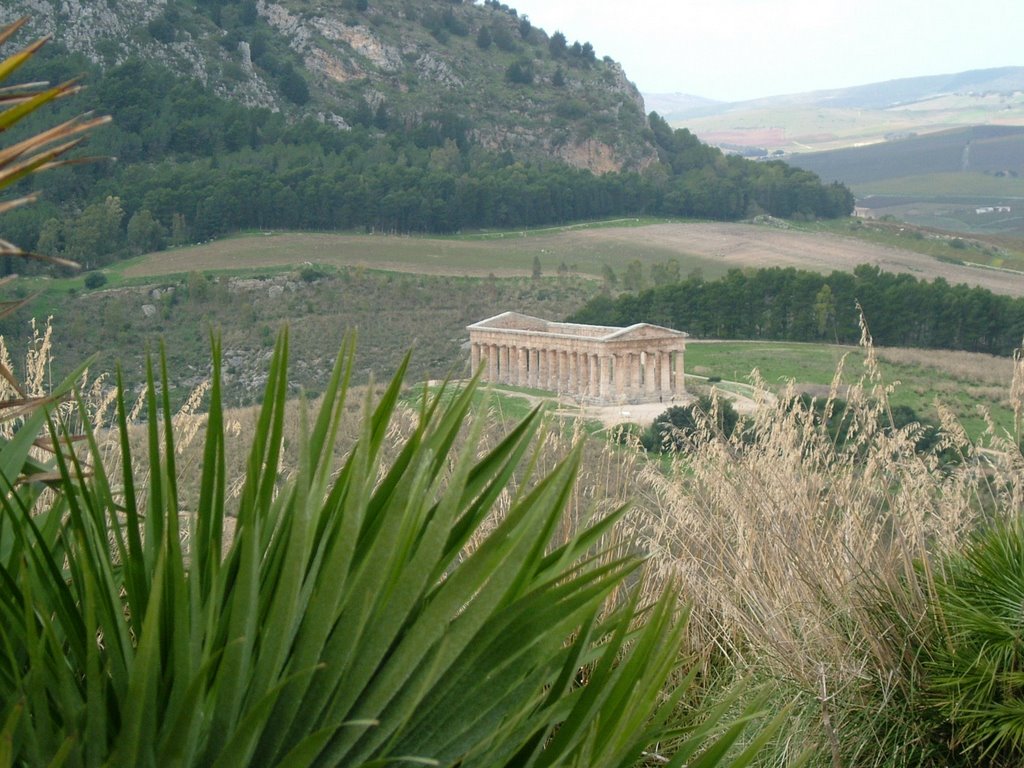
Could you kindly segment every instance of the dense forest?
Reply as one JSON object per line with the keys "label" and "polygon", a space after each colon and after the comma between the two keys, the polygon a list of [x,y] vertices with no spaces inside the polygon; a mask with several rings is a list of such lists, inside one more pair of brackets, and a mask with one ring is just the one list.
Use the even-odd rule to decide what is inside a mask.
{"label": "dense forest", "polygon": [[197,81],[184,81],[159,65],[134,59],[105,71],[53,44],[27,68],[24,78],[57,82],[81,74],[90,85],[83,94],[55,108],[63,118],[87,109],[113,115],[113,125],[96,132],[88,151],[93,155],[115,159],[57,170],[31,182],[41,194],[40,204],[12,212],[5,223],[7,238],[51,255],[65,255],[91,269],[130,255],[209,238],[244,229],[364,230],[411,233],[451,233],[467,228],[526,227],[621,215],[658,215],[732,220],[762,212],[781,217],[837,217],[852,211],[852,194],[840,184],[823,185],[815,174],[778,163],[756,163],[725,155],[652,114],[648,124],[661,161],[642,172],[595,174],[555,161],[526,160],[485,150],[474,143],[471,117],[441,110],[409,119],[364,106],[345,118],[352,127],[346,130],[313,119],[291,120],[279,113],[218,98]]}
{"label": "dense forest", "polygon": [[981,288],[950,284],[942,279],[929,282],[904,274],[885,273],[870,265],[860,265],[852,274],[837,271],[827,275],[787,268],[770,268],[753,271],[732,270],[721,280],[706,281],[698,276],[614,299],[607,295],[598,296],[569,319],[574,322],[614,325],[648,322],[681,329],[698,338],[754,339],[856,343],[860,337],[858,303],[862,310],[876,344],[962,350],[1004,355],[1019,347],[1024,333],[1024,300],[995,294]]}

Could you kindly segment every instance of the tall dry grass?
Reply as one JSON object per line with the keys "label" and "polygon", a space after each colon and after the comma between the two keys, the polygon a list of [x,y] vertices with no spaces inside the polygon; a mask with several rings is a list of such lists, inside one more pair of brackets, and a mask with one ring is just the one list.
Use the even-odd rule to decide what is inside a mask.
{"label": "tall dry grass", "polygon": [[[867,353],[859,383],[843,392],[851,422],[847,444],[835,446],[813,412],[801,406],[791,390],[774,405],[762,401],[752,421],[728,439],[708,433],[674,461],[668,472],[649,462],[640,473],[647,490],[636,515],[636,534],[652,557],[652,594],[669,581],[680,584],[680,600],[692,604],[688,641],[692,653],[704,662],[709,683],[750,676],[768,686],[781,701],[797,701],[797,711],[769,763],[783,764],[800,749],[811,748],[817,764],[837,766],[947,764],[942,724],[929,721],[922,690],[920,649],[935,641],[936,628],[927,616],[932,583],[928,567],[938,554],[956,549],[983,521],[1020,515],[1024,493],[1024,467],[1017,435],[997,434],[994,425],[979,445],[971,445],[951,414],[942,408],[943,436],[935,451],[917,452],[918,427],[892,430],[888,402],[893,387],[883,382],[866,328],[862,342]],[[1011,394],[1018,415],[1024,403],[1024,361],[1016,356]],[[962,463],[950,465],[941,451],[966,447]],[[826,407],[837,397],[838,371]]]}

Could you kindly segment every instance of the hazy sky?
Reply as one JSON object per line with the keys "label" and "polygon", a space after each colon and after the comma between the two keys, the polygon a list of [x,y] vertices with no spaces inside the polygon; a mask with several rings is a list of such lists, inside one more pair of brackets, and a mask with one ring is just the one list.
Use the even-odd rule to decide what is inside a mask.
{"label": "hazy sky", "polygon": [[561,29],[569,41],[592,42],[599,57],[608,55],[622,63],[629,78],[645,93],[681,92],[727,101],[865,84],[904,77],[953,73],[971,69],[1024,65],[1024,0],[987,0],[983,3],[960,0],[626,0],[503,0],[550,33]]}

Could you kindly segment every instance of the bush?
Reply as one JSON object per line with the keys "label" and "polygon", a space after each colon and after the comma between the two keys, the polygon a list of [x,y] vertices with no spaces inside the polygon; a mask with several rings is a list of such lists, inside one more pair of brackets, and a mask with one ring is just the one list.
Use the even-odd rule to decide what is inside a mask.
{"label": "bush", "polygon": [[644,441],[651,449],[685,451],[696,441],[702,442],[713,438],[716,434],[728,439],[733,433],[739,421],[739,414],[726,398],[701,396],[696,403],[684,406],[673,406],[656,417],[650,429],[650,437]]}
{"label": "bush", "polygon": [[978,764],[1012,766],[1024,765],[1024,591],[1024,523],[1019,516],[1013,521],[996,525],[976,536],[964,549],[947,558],[937,580],[933,611],[936,624],[945,630],[936,634],[927,668],[927,684],[936,707],[954,727],[954,742]]}
{"label": "bush", "polygon": [[317,281],[326,277],[327,273],[321,268],[315,265],[307,264],[301,267],[299,271],[299,276],[302,281],[308,283],[312,283]]}
{"label": "bush", "polygon": [[506,71],[506,78],[510,83],[527,85],[533,83],[534,77],[534,70],[532,61],[524,58],[510,64]]}
{"label": "bush", "polygon": [[86,289],[93,290],[101,287],[108,283],[108,277],[103,272],[97,271],[89,271],[84,274],[84,286]]}

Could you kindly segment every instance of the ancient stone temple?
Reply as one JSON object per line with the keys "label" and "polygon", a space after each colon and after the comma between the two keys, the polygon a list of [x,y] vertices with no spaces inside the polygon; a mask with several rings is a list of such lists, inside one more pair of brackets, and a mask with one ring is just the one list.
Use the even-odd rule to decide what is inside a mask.
{"label": "ancient stone temple", "polygon": [[483,379],[490,382],[541,389],[599,404],[667,401],[684,392],[684,357],[686,333],[641,322],[624,328],[555,322],[513,312],[506,312],[469,326],[472,369],[484,366]]}

